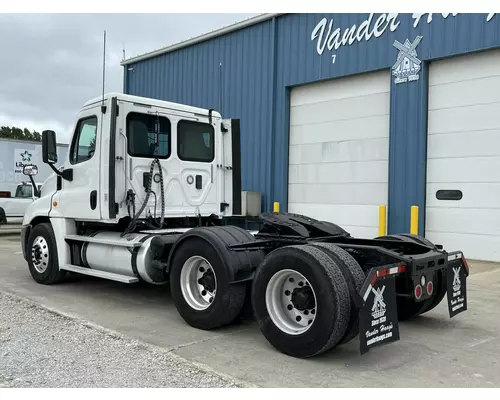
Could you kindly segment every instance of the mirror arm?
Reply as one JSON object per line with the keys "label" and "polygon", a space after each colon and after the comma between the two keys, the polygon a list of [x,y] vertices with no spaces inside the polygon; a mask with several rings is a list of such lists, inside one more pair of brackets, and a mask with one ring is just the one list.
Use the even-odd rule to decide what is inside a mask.
{"label": "mirror arm", "polygon": [[32,175],[29,175],[30,180],[32,184],[33,191],[36,197],[40,198],[40,194],[37,187]]}
{"label": "mirror arm", "polygon": [[68,181],[72,181],[73,179],[73,169],[62,170],[64,171],[62,172],[57,169],[57,167],[56,169],[52,163],[50,163],[48,164],[55,173],[59,176]]}

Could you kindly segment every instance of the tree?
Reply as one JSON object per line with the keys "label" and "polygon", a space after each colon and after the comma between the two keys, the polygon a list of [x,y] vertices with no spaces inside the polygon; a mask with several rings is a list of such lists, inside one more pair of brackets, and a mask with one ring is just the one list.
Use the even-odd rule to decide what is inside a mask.
{"label": "tree", "polygon": [[31,132],[28,128],[21,129],[16,127],[0,126],[0,138],[12,139],[26,141],[41,141],[41,134],[36,131]]}

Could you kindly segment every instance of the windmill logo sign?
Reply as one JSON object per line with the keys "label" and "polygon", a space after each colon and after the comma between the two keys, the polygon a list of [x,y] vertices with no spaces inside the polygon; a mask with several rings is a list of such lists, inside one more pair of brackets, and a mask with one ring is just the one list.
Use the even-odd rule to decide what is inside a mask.
{"label": "windmill logo sign", "polygon": [[411,43],[407,38],[403,44],[396,40],[394,41],[393,46],[397,48],[399,52],[396,62],[392,68],[392,74],[396,77],[395,84],[407,82],[416,81],[420,78],[418,74],[421,69],[421,60],[417,58],[416,48],[422,39],[422,36],[417,36],[415,40]]}
{"label": "windmill logo sign", "polygon": [[38,166],[38,153],[36,150],[26,149],[15,149],[14,158],[14,174],[23,174],[23,169],[25,165],[34,165]]}

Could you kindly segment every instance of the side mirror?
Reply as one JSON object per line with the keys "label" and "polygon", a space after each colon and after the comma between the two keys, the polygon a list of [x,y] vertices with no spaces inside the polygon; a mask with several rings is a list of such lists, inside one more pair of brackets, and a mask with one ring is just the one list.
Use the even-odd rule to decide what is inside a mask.
{"label": "side mirror", "polygon": [[25,165],[23,168],[23,174],[29,176],[34,176],[38,174],[38,167],[35,165]]}
{"label": "side mirror", "polygon": [[42,158],[44,163],[49,164],[54,164],[58,162],[57,155],[56,133],[50,130],[46,130],[42,132]]}

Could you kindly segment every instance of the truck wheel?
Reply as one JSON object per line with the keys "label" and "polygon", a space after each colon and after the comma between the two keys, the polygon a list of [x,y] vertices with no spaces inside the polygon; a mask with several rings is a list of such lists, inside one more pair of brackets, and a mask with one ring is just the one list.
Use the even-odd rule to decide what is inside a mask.
{"label": "truck wheel", "polygon": [[[427,312],[436,307],[443,299],[446,293],[446,277],[443,271],[437,271],[434,276],[433,283],[436,289],[430,299],[422,302],[417,302],[412,298],[397,297],[398,319],[402,321],[410,319]],[[405,241],[410,242],[414,242],[425,245],[437,251],[437,246],[426,238],[410,234],[400,234],[398,235],[392,235],[376,238],[379,239],[388,239]]]}
{"label": "truck wheel", "polygon": [[254,313],[264,336],[274,347],[283,353],[295,357],[304,358],[314,356],[327,351],[337,345],[344,336],[350,319],[350,307],[349,288],[339,266],[321,250],[315,247],[306,245],[282,247],[271,252],[264,260],[257,271],[253,281],[252,294]]}
{"label": "truck wheel", "polygon": [[6,224],[7,222],[7,220],[5,212],[3,208],[0,208],[0,225],[2,224]]}
{"label": "truck wheel", "polygon": [[355,303],[354,298],[361,290],[366,276],[360,265],[358,263],[347,251],[331,243],[313,243],[312,245],[324,251],[340,268],[349,287],[351,302],[351,306],[350,319],[344,336],[338,344],[344,344],[355,338],[359,332],[359,310]]}
{"label": "truck wheel", "polygon": [[219,245],[215,246],[208,240],[200,236],[194,236],[188,237],[180,243],[174,254],[170,264],[170,286],[172,298],[181,317],[190,325],[196,328],[206,330],[214,329],[229,324],[235,320],[242,310],[245,302],[247,287],[247,283],[229,283],[235,280],[235,271],[247,268],[255,270],[265,255],[259,250],[240,252],[233,252],[227,249],[227,245],[256,240],[253,236],[236,227],[204,228],[211,231],[212,240],[217,240]]}
{"label": "truck wheel", "polygon": [[38,283],[48,285],[60,282],[66,275],[65,271],[59,270],[58,258],[56,240],[52,227],[50,223],[42,223],[33,227],[30,234],[27,245],[27,255],[29,270],[34,280]]}

